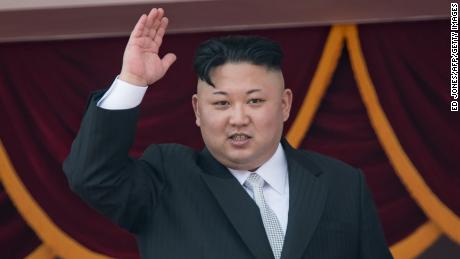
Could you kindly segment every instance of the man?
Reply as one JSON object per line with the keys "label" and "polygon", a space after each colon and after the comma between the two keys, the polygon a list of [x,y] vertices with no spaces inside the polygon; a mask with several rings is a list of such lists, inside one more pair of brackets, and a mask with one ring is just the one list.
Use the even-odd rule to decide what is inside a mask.
{"label": "man", "polygon": [[168,22],[162,9],[152,9],[150,13],[141,17],[132,32],[124,54],[121,73],[108,91],[94,94],[90,101],[79,132],[64,166],[71,188],[92,206],[135,235],[142,258],[229,258],[233,259],[256,258],[260,259],[279,258],[391,258],[380,227],[376,211],[362,175],[359,171],[339,161],[311,152],[294,150],[282,137],[283,124],[289,117],[293,92],[285,88],[281,67],[282,54],[278,45],[264,38],[236,36],[213,39],[202,44],[197,50],[194,65],[198,77],[197,92],[192,98],[192,104],[206,148],[200,152],[175,144],[151,145],[140,159],[128,158],[128,151],[133,141],[140,102],[147,88],[163,77],[176,58],[172,53],[160,58],[158,54]]}

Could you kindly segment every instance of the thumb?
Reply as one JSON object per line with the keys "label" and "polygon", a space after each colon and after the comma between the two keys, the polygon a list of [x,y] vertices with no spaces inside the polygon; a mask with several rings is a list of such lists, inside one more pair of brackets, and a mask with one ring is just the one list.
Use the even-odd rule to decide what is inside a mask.
{"label": "thumb", "polygon": [[167,70],[168,70],[171,65],[175,62],[177,58],[175,54],[171,53],[167,53],[161,60],[163,65],[166,71]]}

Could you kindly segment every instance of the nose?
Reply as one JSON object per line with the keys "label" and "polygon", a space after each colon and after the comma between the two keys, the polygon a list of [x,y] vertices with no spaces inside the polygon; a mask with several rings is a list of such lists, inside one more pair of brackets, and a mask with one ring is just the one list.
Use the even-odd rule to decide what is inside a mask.
{"label": "nose", "polygon": [[231,111],[230,122],[231,125],[237,127],[245,126],[249,124],[250,119],[244,106],[242,105],[234,105]]}

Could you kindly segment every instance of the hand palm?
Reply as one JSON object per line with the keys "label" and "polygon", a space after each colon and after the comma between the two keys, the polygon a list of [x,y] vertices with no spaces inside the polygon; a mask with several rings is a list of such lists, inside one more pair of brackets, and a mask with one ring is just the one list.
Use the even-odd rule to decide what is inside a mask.
{"label": "hand palm", "polygon": [[120,79],[133,84],[144,86],[152,84],[162,78],[176,58],[174,54],[169,53],[162,58],[160,58],[158,54],[166,28],[168,24],[168,19],[163,16],[163,10],[153,8],[148,16],[142,15],[132,32],[124,53],[122,70],[120,74]]}
{"label": "hand palm", "polygon": [[124,62],[129,70],[126,72],[132,73],[132,74],[145,79],[147,84],[151,84],[157,81],[163,77],[167,69],[164,65],[161,59],[158,54],[153,51],[158,48],[155,43],[152,39],[145,37],[133,39],[133,42],[128,44],[124,58]]}

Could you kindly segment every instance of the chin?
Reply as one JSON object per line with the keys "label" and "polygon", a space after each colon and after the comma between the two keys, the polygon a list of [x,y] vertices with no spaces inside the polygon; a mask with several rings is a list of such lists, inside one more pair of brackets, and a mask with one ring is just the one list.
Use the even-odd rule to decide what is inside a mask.
{"label": "chin", "polygon": [[226,154],[223,154],[231,161],[236,161],[244,163],[252,160],[252,156],[250,151],[246,150],[232,150]]}
{"label": "chin", "polygon": [[254,158],[246,157],[236,157],[238,158],[233,157],[230,159],[229,160],[233,166],[232,168],[239,170],[251,170],[258,167],[258,166],[254,164],[255,160]]}

